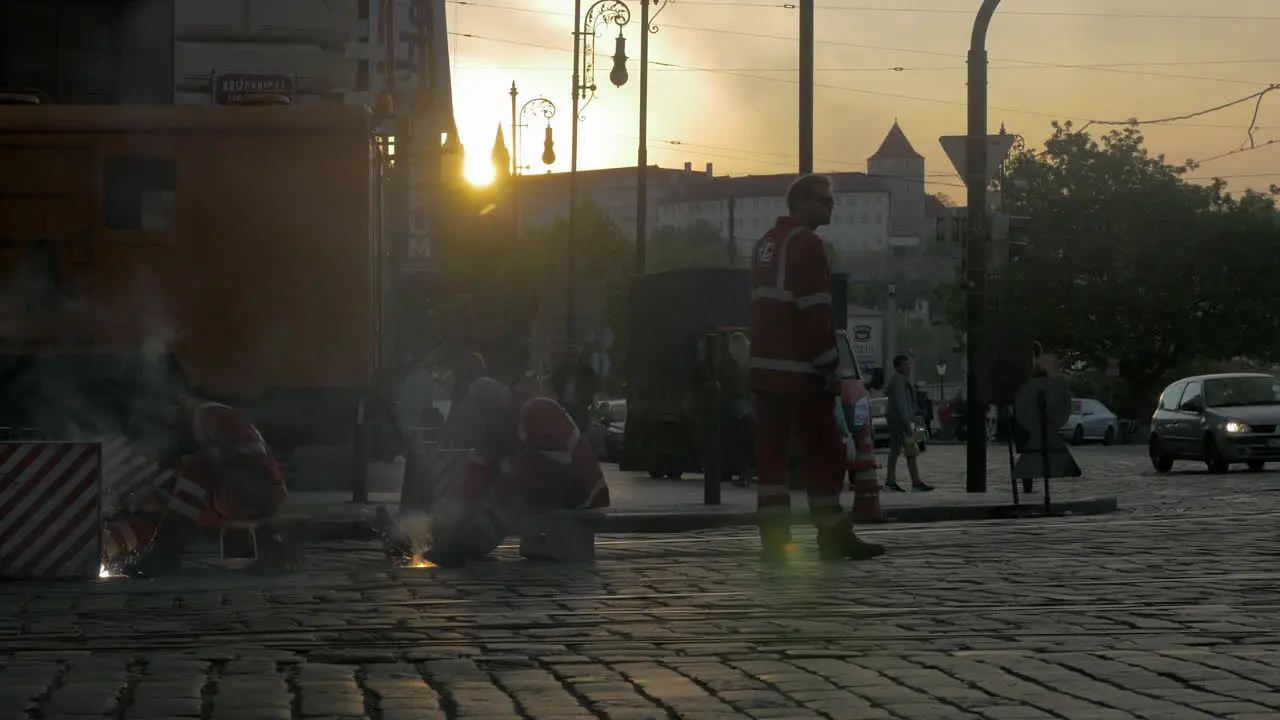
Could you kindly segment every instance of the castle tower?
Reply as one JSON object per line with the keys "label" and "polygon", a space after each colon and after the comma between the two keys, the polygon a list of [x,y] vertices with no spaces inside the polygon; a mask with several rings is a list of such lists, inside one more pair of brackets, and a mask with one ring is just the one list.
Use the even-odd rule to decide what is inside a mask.
{"label": "castle tower", "polygon": [[925,160],[913,147],[896,120],[879,148],[867,161],[868,174],[879,179],[890,193],[891,213],[891,234],[898,237],[909,236],[924,238],[926,229],[925,206]]}
{"label": "castle tower", "polygon": [[511,156],[506,146],[501,123],[498,123],[494,144],[491,153],[491,160],[495,173],[495,182],[503,182],[510,176],[511,168]]}

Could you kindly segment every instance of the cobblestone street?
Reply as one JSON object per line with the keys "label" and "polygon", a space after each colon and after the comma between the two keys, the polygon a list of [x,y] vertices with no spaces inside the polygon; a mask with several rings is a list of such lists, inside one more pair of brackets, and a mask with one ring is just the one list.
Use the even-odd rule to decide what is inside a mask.
{"label": "cobblestone street", "polygon": [[[1159,475],[1153,468],[1144,445],[1109,446],[1087,445],[1069,448],[1083,471],[1083,477],[1052,481],[1051,490],[1054,497],[1113,496],[1118,498],[1121,513],[1232,511],[1255,511],[1260,505],[1280,509],[1280,463],[1269,464],[1263,472],[1250,472],[1237,465],[1226,475],[1209,474],[1203,463],[1177,462],[1170,474]],[[936,445],[920,456],[919,464],[922,476],[941,491],[963,492],[965,483],[964,447],[956,445]],[[991,445],[988,450],[988,492],[1011,494],[1008,452],[1004,445]],[[899,460],[898,474],[900,482],[905,482],[906,472],[905,463]],[[1044,488],[1037,480],[1034,495],[1038,497]],[[888,458],[881,451],[879,458],[882,464]]]}
{"label": "cobblestone street", "polygon": [[[270,580],[214,569],[196,557],[181,577],[147,581],[114,578],[86,584],[10,584],[0,589],[0,718],[471,718],[619,718],[860,718],[1032,720],[1225,717],[1246,720],[1280,717],[1276,523],[1280,510],[1263,506],[1274,494],[1258,489],[1255,511],[1160,512],[1016,522],[889,527],[865,533],[890,547],[889,556],[863,564],[823,565],[810,557],[811,535],[798,536],[799,555],[789,568],[765,568],[754,561],[755,539],[749,532],[710,532],[696,535],[601,537],[596,566],[541,565],[519,561],[508,547],[499,560],[462,570],[390,569],[374,545],[351,543],[310,547],[307,571]],[[1221,477],[1134,478],[1135,485],[1169,482],[1189,489],[1223,481]],[[1228,482],[1270,485],[1272,475],[1232,474]]]}

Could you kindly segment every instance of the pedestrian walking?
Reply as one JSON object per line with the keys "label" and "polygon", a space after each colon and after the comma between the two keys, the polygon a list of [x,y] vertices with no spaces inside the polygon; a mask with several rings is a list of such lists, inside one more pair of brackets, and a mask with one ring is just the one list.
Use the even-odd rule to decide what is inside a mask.
{"label": "pedestrian walking", "polygon": [[913,490],[928,491],[934,489],[921,480],[917,460],[919,450],[914,422],[918,412],[910,382],[911,361],[908,356],[898,355],[893,358],[893,374],[886,387],[888,428],[890,437],[884,488],[891,491],[904,492],[903,488],[896,482],[896,468],[899,455],[905,456]]}
{"label": "pedestrian walking", "polygon": [[934,436],[933,420],[934,418],[934,406],[933,402],[929,397],[927,391],[923,382],[917,384],[917,388],[915,396],[917,410],[924,429],[925,437],[931,441]]}
{"label": "pedestrian walking", "polygon": [[791,514],[788,463],[793,432],[799,439],[804,462],[810,511],[818,531],[818,551],[823,560],[864,559],[884,554],[883,546],[863,542],[854,535],[851,516],[844,512],[839,501],[845,474],[845,452],[835,415],[839,383],[839,361],[833,324],[829,266],[822,241],[815,230],[830,223],[834,205],[831,179],[818,175],[806,175],[797,179],[787,191],[788,216],[781,217],[753,248],[751,271],[752,283],[748,382],[754,401],[758,518],[763,557],[771,562],[786,559],[791,543],[790,524]]}
{"label": "pedestrian walking", "polygon": [[599,376],[579,347],[571,344],[566,349],[559,363],[552,373],[551,382],[555,399],[568,413],[579,428],[587,428],[589,419],[588,413],[599,390]]}

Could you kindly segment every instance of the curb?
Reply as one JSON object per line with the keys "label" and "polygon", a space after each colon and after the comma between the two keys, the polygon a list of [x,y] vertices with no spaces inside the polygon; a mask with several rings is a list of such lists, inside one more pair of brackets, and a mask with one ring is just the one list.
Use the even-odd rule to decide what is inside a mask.
{"label": "curb", "polygon": [[[755,511],[717,512],[693,512],[673,513],[616,513],[604,515],[594,528],[600,533],[621,534],[666,534],[741,527],[756,527]],[[1009,503],[921,506],[886,509],[883,523],[860,523],[863,527],[881,524],[916,524],[946,522],[1021,519],[1046,516],[1042,504],[1032,503],[1015,506]],[[380,536],[367,519],[312,520],[309,536],[312,541],[373,540]],[[1116,497],[1099,497],[1052,503],[1050,516],[1082,516],[1107,514],[1117,512],[1118,502]],[[802,511],[792,514],[793,525],[810,523],[809,513]]]}

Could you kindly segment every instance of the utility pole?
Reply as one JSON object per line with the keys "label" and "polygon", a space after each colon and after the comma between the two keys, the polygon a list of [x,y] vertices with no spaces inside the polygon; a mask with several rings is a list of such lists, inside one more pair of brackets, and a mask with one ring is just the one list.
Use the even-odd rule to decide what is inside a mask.
{"label": "utility pole", "polygon": [[985,430],[987,399],[984,377],[988,370],[988,353],[986,333],[986,296],[988,251],[987,192],[988,181],[987,150],[988,57],[985,47],[989,25],[1001,0],[984,0],[974,22],[968,59],[968,112],[966,174],[968,228],[965,251],[967,341],[966,360],[968,365],[966,423],[968,433],[966,460],[966,491],[972,493],[985,493],[987,486],[987,443]]}
{"label": "utility pole", "polygon": [[799,0],[799,71],[799,173],[804,174],[812,173],[814,169],[814,48],[815,44],[814,25],[814,0]]}
{"label": "utility pole", "polygon": [[726,250],[728,257],[729,265],[734,268],[737,265],[738,255],[736,243],[736,198],[731,195],[728,199],[728,240]]}
{"label": "utility pole", "polygon": [[513,178],[519,173],[518,157],[518,130],[517,107],[518,90],[514,79],[509,92],[511,99],[511,175]]}
{"label": "utility pole", "polygon": [[575,259],[577,239],[578,190],[577,181],[578,147],[578,126],[580,110],[579,96],[581,91],[581,44],[582,0],[575,0],[574,9],[574,51],[572,81],[571,165],[569,179],[569,207],[568,236],[566,240],[565,336],[562,348],[573,344],[576,331]]}
{"label": "utility pole", "polygon": [[639,139],[637,153],[637,206],[635,274],[644,275],[646,271],[647,249],[647,123],[649,44],[651,0],[641,0],[641,18],[639,100]]}

